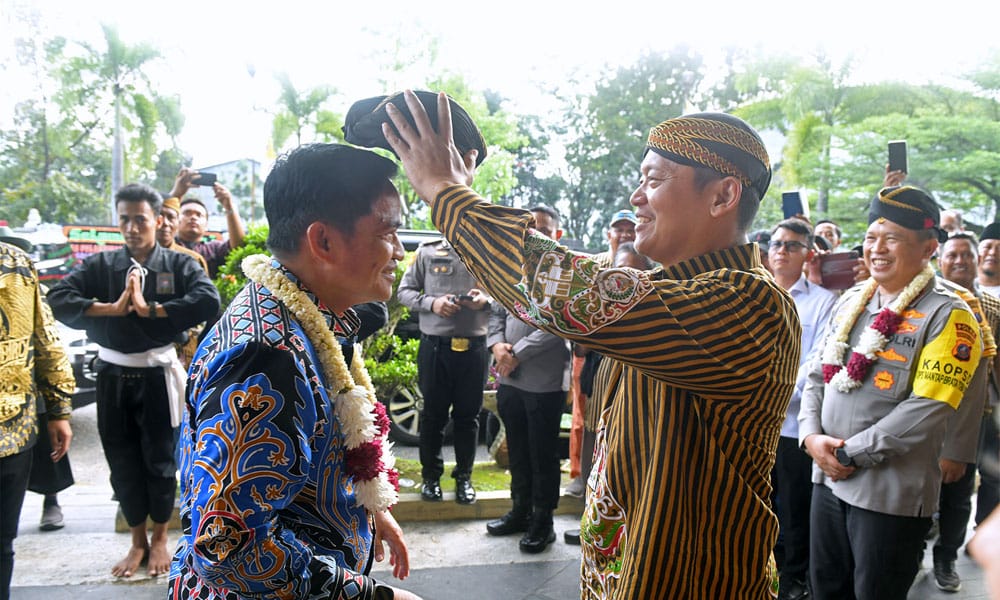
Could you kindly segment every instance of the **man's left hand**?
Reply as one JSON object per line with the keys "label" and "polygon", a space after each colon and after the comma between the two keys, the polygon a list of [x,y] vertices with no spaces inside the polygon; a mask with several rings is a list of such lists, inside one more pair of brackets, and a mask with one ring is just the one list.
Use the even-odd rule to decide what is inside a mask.
{"label": "man's left hand", "polygon": [[476,150],[470,150],[463,156],[454,144],[449,100],[444,93],[438,93],[438,131],[435,131],[422,104],[410,90],[405,90],[404,95],[406,103],[414,119],[415,126],[390,102],[386,107],[391,122],[381,124],[386,139],[402,162],[407,176],[416,192],[426,203],[431,204],[442,190],[449,186],[459,184],[471,185],[475,171]]}
{"label": "man's left hand", "polygon": [[940,459],[939,464],[942,474],[942,482],[948,484],[956,482],[964,476],[968,467],[967,463],[955,461],[947,459]]}
{"label": "man's left hand", "polygon": [[384,560],[385,556],[384,542],[389,546],[389,564],[393,566],[393,576],[403,581],[409,574],[409,564],[408,551],[401,528],[389,511],[374,512],[375,530],[376,534],[373,543],[374,556],[375,560],[380,562]]}
{"label": "man's left hand", "polygon": [[58,462],[68,452],[73,435],[69,420],[67,419],[49,419],[47,426],[47,430],[52,450],[50,457],[53,462]]}
{"label": "man's left hand", "polygon": [[214,194],[216,199],[227,212],[232,211],[232,197],[230,191],[223,185],[217,182],[216,182],[213,187]]}
{"label": "man's left hand", "polygon": [[480,290],[475,288],[472,288],[465,294],[472,297],[468,300],[462,299],[458,300],[458,304],[466,308],[479,311],[484,310],[488,307],[491,301],[490,297]]}

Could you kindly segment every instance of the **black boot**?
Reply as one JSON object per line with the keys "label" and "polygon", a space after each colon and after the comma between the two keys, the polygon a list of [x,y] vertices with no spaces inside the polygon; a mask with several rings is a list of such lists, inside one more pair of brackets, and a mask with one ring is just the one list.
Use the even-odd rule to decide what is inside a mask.
{"label": "black boot", "polygon": [[438,480],[424,480],[421,489],[421,498],[426,501],[438,501],[442,500],[442,491]]}
{"label": "black boot", "polygon": [[497,519],[488,522],[486,526],[489,535],[498,536],[504,536],[521,532],[525,532],[529,529],[531,512],[529,508],[514,506],[509,512]]}
{"label": "black boot", "polygon": [[469,478],[455,478],[456,498],[456,502],[460,504],[473,504],[476,500],[476,492]]}
{"label": "black boot", "polygon": [[535,554],[544,551],[549,545],[555,541],[555,535],[553,527],[552,514],[552,510],[535,507],[533,511],[528,531],[519,543],[519,547],[522,552]]}

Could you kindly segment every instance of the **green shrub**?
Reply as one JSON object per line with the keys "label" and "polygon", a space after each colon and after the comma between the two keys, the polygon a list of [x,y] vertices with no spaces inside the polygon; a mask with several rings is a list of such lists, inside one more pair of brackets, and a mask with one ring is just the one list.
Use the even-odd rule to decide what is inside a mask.
{"label": "green shrub", "polygon": [[[396,292],[399,280],[412,258],[412,253],[407,253],[407,258],[398,264],[392,295],[387,304],[389,315],[388,324],[364,343],[365,362],[380,398],[387,397],[400,387],[416,380],[416,355],[419,340],[415,339],[404,342],[394,332],[397,324],[408,317],[409,311],[397,301]],[[246,283],[246,277],[241,268],[242,259],[255,254],[269,254],[266,245],[268,230],[266,224],[250,228],[241,247],[233,249],[220,269],[214,283],[219,291],[223,307],[227,306]]]}

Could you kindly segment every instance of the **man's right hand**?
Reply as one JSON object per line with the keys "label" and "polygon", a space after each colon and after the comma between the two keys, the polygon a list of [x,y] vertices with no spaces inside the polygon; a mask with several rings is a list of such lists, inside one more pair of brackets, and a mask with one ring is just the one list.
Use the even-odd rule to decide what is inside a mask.
{"label": "man's right hand", "polygon": [[893,187],[902,185],[908,174],[904,171],[899,170],[891,171],[890,172],[888,163],[885,168],[885,173],[883,183],[883,187]]}
{"label": "man's right hand", "polygon": [[435,200],[439,192],[451,185],[462,184],[471,185],[475,171],[475,162],[478,152],[471,149],[463,156],[454,144],[450,105],[444,93],[438,93],[438,130],[435,131],[422,104],[411,90],[405,90],[404,95],[407,106],[414,118],[415,126],[411,125],[406,117],[390,102],[385,106],[392,123],[382,123],[382,129],[387,141],[402,162],[407,176],[418,195],[429,205]]}
{"label": "man's right hand", "polygon": [[109,304],[111,313],[110,316],[126,316],[133,310],[132,301],[133,286],[131,284],[131,279],[129,279],[119,298],[113,303]]}
{"label": "man's right hand", "polygon": [[517,367],[519,362],[513,353],[511,344],[505,342],[501,342],[493,345],[491,349],[495,362],[497,373],[502,376],[509,376]]}
{"label": "man's right hand", "polygon": [[844,446],[844,440],[821,434],[813,434],[806,437],[803,443],[807,453],[828,477],[834,482],[846,479],[855,471],[856,467],[841,465],[836,456],[836,449]]}
{"label": "man's right hand", "polygon": [[170,193],[170,197],[174,197],[181,199],[187,193],[190,188],[194,186],[193,179],[197,175],[197,171],[186,167],[182,167],[175,179],[174,185]]}
{"label": "man's right hand", "polygon": [[460,305],[453,301],[451,296],[446,295],[435,298],[432,304],[432,312],[440,316],[447,318],[452,317],[460,311],[462,307]]}

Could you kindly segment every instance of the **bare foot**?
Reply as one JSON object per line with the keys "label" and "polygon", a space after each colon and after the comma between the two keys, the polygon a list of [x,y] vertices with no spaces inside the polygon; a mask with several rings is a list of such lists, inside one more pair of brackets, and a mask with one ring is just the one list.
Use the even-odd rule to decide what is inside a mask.
{"label": "bare foot", "polygon": [[146,557],[149,549],[146,547],[141,547],[131,546],[126,557],[113,566],[111,571],[114,576],[119,577],[131,577],[135,572]]}
{"label": "bare foot", "polygon": [[171,556],[167,549],[167,545],[166,538],[157,539],[155,535],[151,542],[147,569],[150,577],[154,577],[167,574],[170,568]]}

